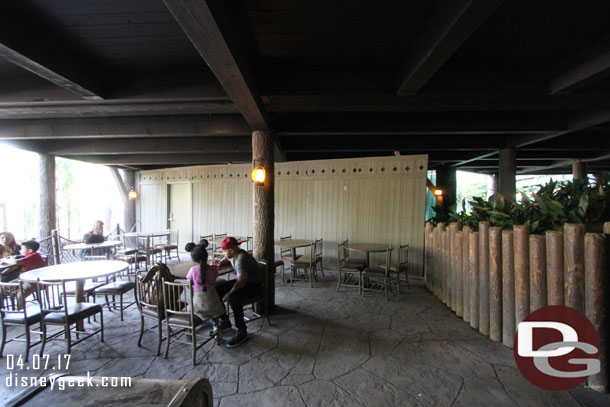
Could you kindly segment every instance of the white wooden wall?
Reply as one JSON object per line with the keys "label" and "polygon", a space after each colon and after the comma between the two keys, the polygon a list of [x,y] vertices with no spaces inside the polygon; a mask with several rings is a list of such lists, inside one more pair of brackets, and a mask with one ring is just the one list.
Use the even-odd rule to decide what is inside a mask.
{"label": "white wooden wall", "polygon": [[[410,260],[411,274],[423,276],[423,252],[427,162],[427,155],[275,163],[275,237],[290,235],[294,238],[324,238],[324,262],[326,268],[336,269],[338,242],[347,238],[352,242],[385,243],[394,246],[393,261],[398,261],[398,246],[407,242],[411,245]],[[195,241],[200,235],[226,232],[230,235],[243,236],[252,234],[252,184],[250,180],[251,164],[202,166],[140,172],[138,177],[140,194],[138,215],[140,230],[149,231],[166,228],[166,182],[190,180],[193,188],[193,231]],[[371,263],[378,263],[382,258],[371,254]]]}

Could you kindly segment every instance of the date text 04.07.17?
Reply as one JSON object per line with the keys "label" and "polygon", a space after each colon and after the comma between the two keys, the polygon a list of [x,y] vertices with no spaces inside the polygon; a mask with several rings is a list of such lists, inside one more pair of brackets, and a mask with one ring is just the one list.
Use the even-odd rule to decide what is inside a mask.
{"label": "date text 04.07.17", "polygon": [[30,363],[25,362],[23,356],[21,355],[16,356],[11,354],[6,354],[6,368],[8,371],[19,370],[23,371],[26,370],[67,370],[69,367],[71,354],[60,354],[53,356],[46,354],[41,355],[37,354],[32,355]]}

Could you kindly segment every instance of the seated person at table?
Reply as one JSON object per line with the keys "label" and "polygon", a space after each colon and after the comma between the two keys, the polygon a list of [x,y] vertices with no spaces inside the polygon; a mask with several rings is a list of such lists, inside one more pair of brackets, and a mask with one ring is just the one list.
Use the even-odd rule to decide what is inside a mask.
{"label": "seated person at table", "polygon": [[5,257],[15,255],[19,255],[21,247],[17,244],[15,238],[13,234],[9,232],[2,232],[0,235],[0,245],[3,246],[2,251],[0,257],[4,258]]}
{"label": "seated person at table", "polygon": [[[83,242],[87,244],[102,243],[106,240],[103,234],[103,227],[104,223],[100,220],[96,220],[93,225],[92,230],[87,233],[83,236]],[[107,248],[95,250],[98,255],[107,255],[111,254],[111,249]],[[87,249],[81,251],[81,257],[91,255],[91,250]]]}
{"label": "seated person at table", "polygon": [[[226,237],[221,244],[221,248],[224,252],[225,258],[220,261],[219,265],[231,263],[237,274],[237,279],[217,284],[216,289],[219,295],[226,301],[228,300],[233,311],[235,324],[237,331],[231,340],[227,343],[227,347],[236,347],[243,343],[247,338],[247,330],[244,319],[243,303],[248,299],[260,294],[262,288],[257,261],[252,255],[239,247],[242,242],[237,240],[233,237]],[[224,330],[232,326],[226,313],[221,316],[221,320],[219,329]]]}
{"label": "seated person at table", "polygon": [[[32,270],[47,266],[45,262],[38,250],[40,246],[39,243],[33,240],[29,240],[21,243],[21,258],[4,259],[3,263],[16,266],[15,269],[17,273],[12,275],[11,282],[17,282],[20,274]],[[23,287],[25,298],[32,294],[35,290],[34,285],[24,282]]]}
{"label": "seated person at table", "polygon": [[186,278],[192,282],[193,292],[193,313],[203,320],[212,318],[216,318],[225,313],[225,310],[215,289],[218,275],[218,267],[215,265],[207,265],[208,254],[207,250],[208,240],[202,239],[199,244],[191,243],[186,244],[185,250],[191,253],[191,259],[200,265],[191,267]]}

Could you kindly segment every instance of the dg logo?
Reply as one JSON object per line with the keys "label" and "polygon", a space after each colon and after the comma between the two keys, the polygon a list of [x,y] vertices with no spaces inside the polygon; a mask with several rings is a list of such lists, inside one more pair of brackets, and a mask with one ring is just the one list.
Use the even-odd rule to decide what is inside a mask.
{"label": "dg logo", "polygon": [[522,322],[518,326],[513,348],[516,363],[522,374],[533,384],[545,390],[567,390],[577,386],[589,376],[600,372],[599,350],[600,346],[598,335],[594,327],[587,317],[575,309],[564,306],[547,306],[532,313]]}

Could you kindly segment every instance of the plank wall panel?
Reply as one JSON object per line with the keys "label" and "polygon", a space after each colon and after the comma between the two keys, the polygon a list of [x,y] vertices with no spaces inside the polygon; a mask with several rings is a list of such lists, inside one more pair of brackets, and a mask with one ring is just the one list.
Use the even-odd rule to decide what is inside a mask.
{"label": "plank wall panel", "polygon": [[[409,242],[411,246],[410,261],[412,275],[423,275],[423,252],[427,162],[427,155],[275,163],[275,237],[290,235],[294,238],[324,239],[324,268],[337,269],[337,244],[346,238],[354,243],[361,242],[392,244],[392,262],[398,262],[398,245]],[[225,232],[231,235],[252,235],[252,184],[249,177],[251,168],[249,164],[236,165],[202,166],[140,172],[139,178],[141,195],[154,194],[154,198],[141,196],[139,211],[142,231],[163,222],[166,198],[166,182],[188,179],[192,182],[193,216],[193,236]],[[376,265],[383,260],[383,255],[371,255],[371,262]],[[364,258],[363,254],[353,253],[354,257]]]}

